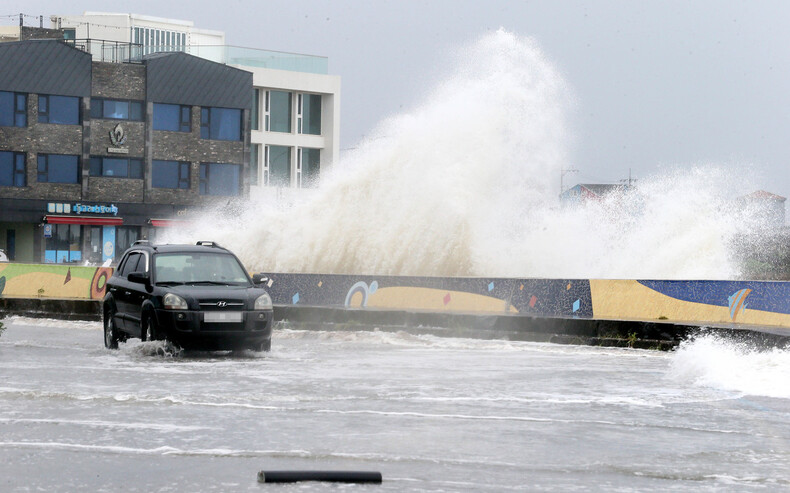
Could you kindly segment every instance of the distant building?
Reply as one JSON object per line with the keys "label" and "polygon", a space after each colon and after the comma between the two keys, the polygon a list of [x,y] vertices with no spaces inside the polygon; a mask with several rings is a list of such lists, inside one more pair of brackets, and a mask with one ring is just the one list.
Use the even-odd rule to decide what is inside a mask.
{"label": "distant building", "polygon": [[785,223],[785,204],[786,198],[763,190],[759,190],[739,198],[735,201],[739,206],[755,216],[754,219],[755,223],[771,227],[782,227]]}
{"label": "distant building", "polygon": [[578,184],[565,191],[560,194],[560,200],[563,205],[581,204],[597,201],[602,201],[608,196],[614,193],[623,193],[632,189],[632,186],[623,184]]}
{"label": "distant building", "polygon": [[91,53],[95,60],[111,61],[138,60],[149,54],[179,51],[242,69],[253,73],[249,181],[253,192],[275,194],[279,197],[317,186],[320,181],[321,170],[326,170],[339,159],[340,97],[340,77],[328,75],[328,61],[326,57],[280,52],[227,45],[224,32],[196,28],[193,22],[135,14],[86,12],[82,15],[55,15],[50,18],[52,29],[63,31],[67,39],[74,39],[75,45]]}
{"label": "distant building", "polygon": [[0,244],[11,260],[27,262],[101,262],[115,259],[137,239],[155,236],[157,228],[168,226],[199,208],[249,196],[250,120],[252,73],[180,52],[153,54],[136,63],[93,62],[91,55],[60,40],[48,39],[0,43],[0,134]]}
{"label": "distant building", "polygon": [[247,198],[252,192],[281,198],[318,185],[322,173],[337,161],[339,152],[340,77],[328,75],[327,58],[228,46],[223,32],[197,29],[190,22],[130,14],[86,13],[81,16],[51,16],[51,27],[0,26],[0,245],[14,262],[99,262],[115,258],[137,238],[154,238],[160,228],[173,226],[203,206]]}

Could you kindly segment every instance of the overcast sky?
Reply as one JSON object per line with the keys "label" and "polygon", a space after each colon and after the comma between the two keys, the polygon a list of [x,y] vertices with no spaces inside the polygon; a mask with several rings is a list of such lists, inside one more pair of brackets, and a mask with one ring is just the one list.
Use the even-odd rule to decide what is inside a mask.
{"label": "overcast sky", "polygon": [[381,119],[419,104],[431,84],[439,79],[454,49],[500,27],[523,36],[532,36],[565,78],[577,99],[572,119],[575,145],[568,166],[581,170],[570,182],[613,182],[627,177],[630,167],[635,177],[652,175],[667,166],[715,163],[750,170],[760,187],[788,198],[790,189],[790,2],[712,1],[449,1],[378,0],[358,1],[239,0],[175,2],[140,0],[128,3],[89,0],[69,3],[51,0],[5,0],[0,15],[23,13],[33,15],[79,14],[86,10],[115,12],[134,7],[133,13],[194,21],[196,27],[225,31],[227,44],[327,56],[330,73],[342,77],[341,149],[353,148]]}

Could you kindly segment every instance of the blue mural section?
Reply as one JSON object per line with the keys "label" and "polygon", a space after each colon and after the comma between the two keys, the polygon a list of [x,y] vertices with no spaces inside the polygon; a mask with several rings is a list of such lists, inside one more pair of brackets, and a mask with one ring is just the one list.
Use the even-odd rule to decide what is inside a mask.
{"label": "blue mural section", "polygon": [[754,310],[786,314],[790,314],[790,283],[784,282],[752,281],[700,281],[640,280],[639,283],[651,289],[664,295],[678,300],[730,308],[732,319],[739,312],[747,308]]}
{"label": "blue mural section", "polygon": [[[423,295],[426,289],[440,291],[439,296],[431,296],[429,303],[422,303],[420,308],[441,311],[446,308],[458,293],[466,293],[501,301],[499,312],[516,311],[520,314],[547,317],[567,317],[592,318],[593,310],[589,280],[481,278],[453,278],[300,274],[264,273],[269,279],[267,285],[275,305],[295,305],[339,308],[353,306],[369,307],[368,300],[375,296],[380,301],[386,301],[386,292],[391,297],[395,291],[386,288],[398,288],[398,294],[409,293]],[[491,311],[489,303],[485,309],[472,303],[465,306],[464,312]],[[400,309],[414,309],[415,307],[399,306]]]}

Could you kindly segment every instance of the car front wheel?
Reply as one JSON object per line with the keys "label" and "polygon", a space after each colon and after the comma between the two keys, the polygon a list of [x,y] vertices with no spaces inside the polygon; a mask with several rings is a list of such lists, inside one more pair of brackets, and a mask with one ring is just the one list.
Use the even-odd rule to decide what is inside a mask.
{"label": "car front wheel", "polygon": [[162,338],[154,317],[149,313],[144,319],[144,323],[142,333],[142,341],[152,341],[161,340]]}
{"label": "car front wheel", "polygon": [[269,339],[262,342],[251,347],[252,350],[258,352],[269,352],[271,349],[271,339]]}
{"label": "car front wheel", "polygon": [[105,347],[109,349],[118,349],[119,336],[118,331],[115,325],[114,318],[114,314],[111,310],[105,315],[104,328],[104,339]]}

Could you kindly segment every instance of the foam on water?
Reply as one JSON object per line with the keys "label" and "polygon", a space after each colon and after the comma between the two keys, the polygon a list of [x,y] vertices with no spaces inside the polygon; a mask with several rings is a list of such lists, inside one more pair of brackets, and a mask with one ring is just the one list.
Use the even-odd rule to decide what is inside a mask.
{"label": "foam on water", "polygon": [[696,385],[740,394],[790,399],[790,351],[776,348],[764,351],[760,351],[750,344],[729,340],[713,334],[707,334],[682,343],[673,354],[670,376]]}
{"label": "foam on water", "polygon": [[499,30],[460,50],[456,67],[417,107],[384,120],[369,137],[329,170],[323,170],[321,187],[311,193],[306,192],[289,208],[272,201],[272,191],[256,198],[234,217],[206,215],[194,231],[171,232],[169,242],[214,238],[237,252],[252,271],[456,276],[642,278],[733,278],[740,273],[732,251],[732,238],[754,224],[729,203],[734,194],[755,190],[742,173],[704,163],[668,169],[653,177],[641,177],[638,192],[581,207],[562,208],[557,197],[561,169],[585,165],[571,162],[572,136],[569,121],[575,104],[571,89],[533,40]]}

